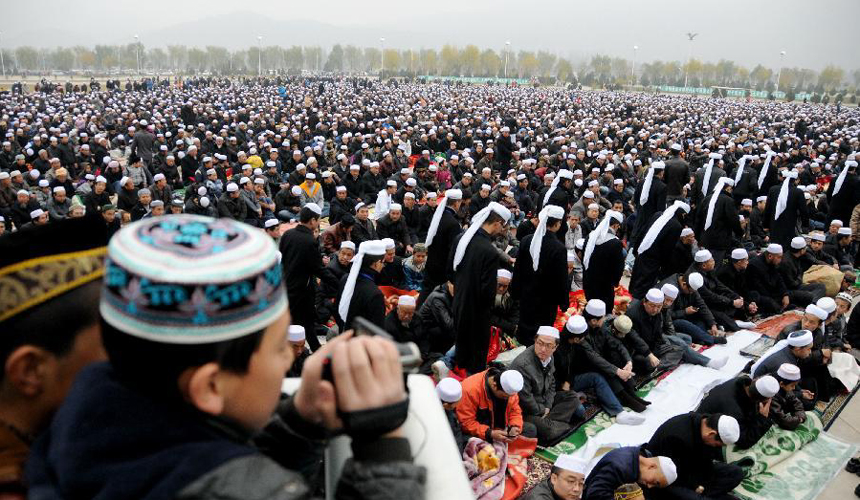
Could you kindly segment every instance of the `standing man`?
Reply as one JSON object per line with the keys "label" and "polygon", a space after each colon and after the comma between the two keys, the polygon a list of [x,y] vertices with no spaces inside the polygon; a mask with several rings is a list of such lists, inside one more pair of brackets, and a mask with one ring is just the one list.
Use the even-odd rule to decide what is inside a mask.
{"label": "standing man", "polygon": [[521,248],[529,251],[521,251],[515,265],[515,270],[511,286],[511,294],[513,298],[520,301],[520,315],[517,336],[520,343],[528,346],[534,342],[535,333],[540,325],[550,325],[554,323],[559,309],[566,311],[569,306],[569,299],[567,275],[567,252],[563,243],[556,236],[564,221],[564,208],[554,205],[547,205],[540,213],[538,226],[535,233],[527,236],[520,243]]}
{"label": "standing man", "polygon": [[792,238],[796,235],[796,231],[798,216],[801,220],[801,227],[808,227],[808,213],[803,192],[795,185],[798,174],[794,171],[786,170],[784,174],[784,180],[782,184],[771,187],[769,191],[763,220],[766,228],[770,229],[770,242],[778,244],[785,248],[789,246]]}
{"label": "standing man", "polygon": [[725,253],[732,247],[732,236],[740,238],[744,232],[740,224],[737,208],[735,202],[730,193],[734,184],[733,179],[726,177],[722,177],[717,182],[713,192],[703,199],[702,209],[697,211],[698,217],[697,225],[700,229],[701,245],[710,250],[716,262],[717,267],[721,267]]}
{"label": "standing man", "polygon": [[683,230],[682,221],[684,216],[690,212],[690,206],[681,200],[676,200],[673,204],[660,214],[651,224],[636,250],[637,257],[633,267],[630,283],[630,292],[633,297],[640,299],[666,274],[671,274],[673,252]]}
{"label": "standing man", "polygon": [[353,259],[349,274],[343,280],[336,302],[338,306],[336,320],[342,332],[354,327],[355,318],[362,317],[381,328],[385,327],[385,306],[384,297],[377,284],[377,280],[383,265],[383,258],[386,253],[385,243],[380,240],[364,241],[358,248],[358,252]]}
{"label": "standing man", "polygon": [[608,210],[604,218],[595,230],[590,233],[586,244],[583,263],[584,267],[583,282],[583,287],[587,299],[601,299],[608,307],[614,305],[615,289],[623,275],[625,258],[622,243],[614,234],[623,222],[623,215],[619,212]]}
{"label": "standing man", "polygon": [[666,207],[667,188],[663,180],[665,165],[661,160],[652,163],[643,182],[637,186],[634,196],[635,209],[637,215],[631,235],[632,246],[636,246],[644,235],[648,224],[654,214]]}
{"label": "standing man", "polygon": [[707,498],[726,498],[740,483],[744,477],[744,470],[736,465],[714,460],[719,451],[713,450],[737,443],[740,436],[740,429],[737,419],[728,415],[714,414],[708,415],[692,412],[673,417],[663,423],[656,431],[647,445],[648,450],[655,454],[669,457],[677,466],[678,479],[665,490],[666,497],[682,499],[701,496]]}
{"label": "standing man", "polygon": [[453,308],[455,320],[456,340],[456,364],[471,374],[483,371],[486,366],[490,334],[490,315],[495,298],[497,271],[499,264],[499,253],[491,240],[507,230],[506,226],[512,213],[504,206],[492,201],[488,206],[480,211],[473,217],[471,227],[455,239],[450,275],[455,288]]}
{"label": "standing man", "polygon": [[[319,220],[321,213],[319,206],[313,203],[308,203],[299,212],[299,225],[285,232],[281,238],[279,249],[282,255],[281,264],[286,284],[291,314],[293,323],[305,327],[308,344],[314,352],[320,347],[315,328],[315,315],[314,302],[316,285],[315,278],[326,280],[333,280],[333,275],[325,271],[324,266],[315,234],[319,227]],[[338,286],[335,281],[330,286]]]}
{"label": "standing man", "polygon": [[427,261],[425,268],[425,276],[418,302],[418,308],[435,287],[447,281],[446,270],[447,264],[455,238],[463,231],[456,217],[462,203],[462,191],[458,189],[450,189],[445,192],[444,198],[439,201],[433,213],[425,241],[426,246],[428,250]]}

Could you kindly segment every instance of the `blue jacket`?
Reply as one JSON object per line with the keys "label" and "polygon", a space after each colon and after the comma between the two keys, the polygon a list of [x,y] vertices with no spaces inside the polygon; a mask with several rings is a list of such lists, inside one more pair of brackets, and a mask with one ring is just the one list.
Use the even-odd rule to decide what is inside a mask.
{"label": "blue jacket", "polygon": [[650,453],[642,446],[617,448],[607,453],[594,467],[587,477],[582,496],[582,500],[614,500],[614,492],[621,484],[636,483],[639,477],[639,454],[650,457]]}

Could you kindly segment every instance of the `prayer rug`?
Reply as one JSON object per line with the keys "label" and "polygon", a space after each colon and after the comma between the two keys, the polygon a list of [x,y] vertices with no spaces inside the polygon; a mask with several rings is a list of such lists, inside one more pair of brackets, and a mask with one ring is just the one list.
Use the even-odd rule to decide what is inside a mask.
{"label": "prayer rug", "polygon": [[771,338],[776,338],[782,330],[784,328],[788,325],[799,320],[803,312],[799,311],[788,311],[779,315],[772,316],[768,318],[758,322],[754,330],[755,331]]}
{"label": "prayer rug", "polygon": [[774,426],[749,450],[726,449],[727,462],[739,464],[746,469],[746,477],[733,493],[744,500],[811,500],[817,497],[854,454],[857,450],[857,445],[844,442],[824,432],[822,422],[814,412],[807,412],[808,420],[794,431],[787,431]]}

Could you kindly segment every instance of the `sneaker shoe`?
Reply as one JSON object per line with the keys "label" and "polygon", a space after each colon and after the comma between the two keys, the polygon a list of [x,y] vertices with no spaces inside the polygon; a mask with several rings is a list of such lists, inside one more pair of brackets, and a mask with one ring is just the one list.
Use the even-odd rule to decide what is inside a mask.
{"label": "sneaker shoe", "polygon": [[706,366],[713,369],[718,370],[725,366],[728,360],[728,356],[723,356],[711,359]]}
{"label": "sneaker shoe", "polygon": [[438,360],[431,365],[432,371],[436,378],[437,382],[447,377],[450,371],[446,364],[442,360]]}

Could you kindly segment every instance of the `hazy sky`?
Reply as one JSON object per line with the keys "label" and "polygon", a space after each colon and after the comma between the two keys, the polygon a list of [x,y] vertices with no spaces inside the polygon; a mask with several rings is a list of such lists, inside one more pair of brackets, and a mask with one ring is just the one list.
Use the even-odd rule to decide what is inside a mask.
{"label": "hazy sky", "polygon": [[749,66],[759,63],[776,68],[781,50],[786,50],[785,65],[819,69],[833,62],[850,71],[860,67],[860,0],[657,0],[649,2],[638,0],[591,1],[575,0],[459,0],[389,1],[321,0],[313,1],[267,0],[238,1],[232,0],[106,0],[19,2],[1,0],[4,23],[0,23],[2,47],[28,45],[43,46],[130,43],[136,33],[147,47],[179,43],[195,45],[219,44],[233,49],[256,44],[256,35],[263,35],[265,44],[330,46],[336,44],[379,45],[379,37],[386,37],[386,47],[414,48],[472,44],[502,50],[507,39],[513,51],[543,49],[578,60],[597,53],[633,58],[633,46],[638,44],[637,61],[686,59],[690,45],[684,34],[689,31],[701,33],[692,45],[693,57],[714,62],[724,57]]}

